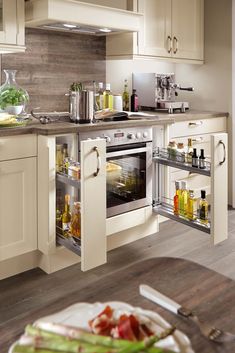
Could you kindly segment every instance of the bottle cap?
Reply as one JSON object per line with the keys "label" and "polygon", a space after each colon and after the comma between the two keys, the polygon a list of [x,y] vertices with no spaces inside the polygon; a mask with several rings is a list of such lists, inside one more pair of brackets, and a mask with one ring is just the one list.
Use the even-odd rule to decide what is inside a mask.
{"label": "bottle cap", "polygon": [[181,149],[184,148],[184,143],[179,143],[178,142],[177,147]]}
{"label": "bottle cap", "polygon": [[191,190],[190,188],[189,192],[190,194],[194,194],[194,190]]}
{"label": "bottle cap", "polygon": [[186,181],[182,181],[181,184],[182,190],[187,190],[187,182]]}
{"label": "bottle cap", "polygon": [[133,94],[137,93],[136,92],[136,89],[133,89]]}
{"label": "bottle cap", "polygon": [[205,190],[201,190],[201,198],[204,199],[206,198],[206,191]]}
{"label": "bottle cap", "polygon": [[181,186],[181,181],[175,181],[175,186],[176,190],[180,190]]}
{"label": "bottle cap", "polygon": [[197,155],[197,149],[195,148],[193,148],[193,154],[196,155]]}
{"label": "bottle cap", "polygon": [[188,146],[191,147],[192,147],[192,139],[190,137],[188,140]]}
{"label": "bottle cap", "polygon": [[111,84],[110,83],[106,83],[106,90],[110,90],[111,88]]}

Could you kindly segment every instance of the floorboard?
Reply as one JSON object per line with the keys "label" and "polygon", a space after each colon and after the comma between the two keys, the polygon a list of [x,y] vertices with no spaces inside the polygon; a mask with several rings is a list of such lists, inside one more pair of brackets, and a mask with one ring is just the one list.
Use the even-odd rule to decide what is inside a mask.
{"label": "floorboard", "polygon": [[102,286],[102,277],[108,274],[113,273],[115,281],[115,272],[132,264],[141,260],[152,257],[168,256],[188,259],[210,268],[235,280],[235,210],[229,210],[229,239],[221,244],[214,246],[211,244],[209,235],[190,229],[186,226],[172,221],[165,222],[160,225],[160,232],[149,237],[145,238],[111,251],[108,254],[108,263],[93,270],[83,273],[80,269],[80,265],[75,265],[50,275],[45,275],[40,269],[35,269],[7,279],[0,282],[0,329],[7,323],[22,315],[27,311],[33,311],[43,306],[49,306],[55,301],[66,297],[78,290],[81,290],[98,278]]}

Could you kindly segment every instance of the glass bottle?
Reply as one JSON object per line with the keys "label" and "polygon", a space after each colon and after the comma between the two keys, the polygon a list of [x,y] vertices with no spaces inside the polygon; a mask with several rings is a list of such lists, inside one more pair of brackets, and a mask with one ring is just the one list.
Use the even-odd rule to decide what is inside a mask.
{"label": "glass bottle", "polygon": [[134,112],[138,112],[138,95],[136,93],[136,89],[133,89],[133,92],[131,96],[131,111]]}
{"label": "glass bottle", "polygon": [[96,97],[97,104],[99,108],[99,110],[102,110],[103,108],[103,92],[104,94],[103,86],[103,82],[99,82],[98,85],[98,95]]}
{"label": "glass bottle", "polygon": [[179,206],[180,206],[179,211],[180,215],[183,216],[187,216],[188,197],[187,183],[186,181],[182,181],[181,184],[181,190]]}
{"label": "glass bottle", "polygon": [[124,84],[123,99],[123,110],[125,111],[129,111],[129,96],[128,85],[128,81],[129,80],[125,79]]}
{"label": "glass bottle", "polygon": [[196,220],[197,218],[197,198],[195,198],[193,190],[189,190],[188,202],[187,209],[187,218],[190,220]]}
{"label": "glass bottle", "polygon": [[63,168],[63,159],[62,146],[61,144],[57,144],[56,147],[56,172],[61,172]]}
{"label": "glass bottle", "polygon": [[205,190],[201,190],[201,198],[199,204],[199,216],[200,222],[204,224],[208,224],[208,203],[206,199],[206,192]]}
{"label": "glass bottle", "polygon": [[103,93],[103,107],[104,109],[108,109],[112,110],[113,108],[113,96],[111,90],[111,86],[108,82],[106,85],[106,89]]}
{"label": "glass bottle", "polygon": [[199,164],[199,161],[197,153],[197,149],[195,148],[193,149],[192,162],[192,167],[198,168]]}
{"label": "glass bottle", "polygon": [[4,84],[0,87],[0,106],[1,110],[8,112],[9,114],[16,115],[27,115],[25,111],[26,104],[27,104],[29,100],[29,96],[26,90],[20,87],[17,83],[15,78],[17,70],[4,70],[4,72],[6,76],[6,80]]}
{"label": "glass bottle", "polygon": [[167,149],[168,159],[172,160],[176,160],[177,150],[177,146],[175,141],[170,141],[167,147]]}
{"label": "glass bottle", "polygon": [[206,167],[206,165],[204,153],[204,149],[199,150],[201,151],[201,153],[199,159],[199,168],[201,169],[205,169]]}
{"label": "glass bottle", "polygon": [[74,202],[74,204],[71,221],[70,228],[70,232],[72,236],[79,238],[81,237],[81,219],[80,206],[80,202]]}
{"label": "glass bottle", "polygon": [[193,139],[189,138],[188,141],[187,151],[185,157],[185,162],[191,165],[192,165],[192,157],[193,153],[192,140]]}
{"label": "glass bottle", "polygon": [[179,206],[181,191],[181,182],[179,181],[175,181],[175,188],[174,205],[174,213],[175,215],[179,215]]}
{"label": "glass bottle", "polygon": [[70,227],[71,220],[70,205],[70,195],[68,194],[65,195],[65,200],[64,211],[62,215],[62,228],[63,232],[67,233],[69,231]]}

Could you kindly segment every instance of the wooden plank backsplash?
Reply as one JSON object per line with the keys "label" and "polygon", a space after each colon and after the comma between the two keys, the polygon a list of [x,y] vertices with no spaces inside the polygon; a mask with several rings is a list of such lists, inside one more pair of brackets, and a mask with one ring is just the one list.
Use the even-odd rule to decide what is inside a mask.
{"label": "wooden plank backsplash", "polygon": [[[28,91],[30,98],[30,102],[27,108],[27,112],[32,108],[39,107],[45,111],[68,111],[68,106],[69,98],[65,96],[69,89],[70,84],[75,81],[82,82],[88,87],[92,88],[92,81],[105,82],[105,37],[60,32],[35,29],[26,29],[26,46],[27,48],[25,53],[9,54],[2,55],[1,65],[1,69],[13,69],[18,70],[16,75],[17,83]],[[2,71],[2,82],[5,82],[5,76]]]}

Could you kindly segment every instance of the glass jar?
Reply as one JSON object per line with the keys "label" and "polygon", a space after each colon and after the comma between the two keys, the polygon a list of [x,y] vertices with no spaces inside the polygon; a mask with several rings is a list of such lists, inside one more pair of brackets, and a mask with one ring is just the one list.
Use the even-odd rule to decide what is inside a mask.
{"label": "glass jar", "polygon": [[185,150],[184,143],[178,143],[177,146],[177,156],[176,160],[179,162],[184,163],[185,161]]}
{"label": "glass jar", "polygon": [[175,141],[170,141],[167,147],[167,149],[168,159],[172,160],[176,160],[177,152],[177,146]]}
{"label": "glass jar", "polygon": [[20,87],[16,82],[15,76],[17,71],[18,70],[3,70],[6,76],[6,80],[4,84],[0,87],[0,107],[2,111],[5,111],[13,115],[26,115],[25,108],[29,100],[29,96],[26,90]]}
{"label": "glass jar", "polygon": [[71,221],[70,228],[70,234],[75,237],[78,238],[82,237],[81,236],[81,219],[80,206],[80,202],[74,202],[74,206],[73,208]]}

